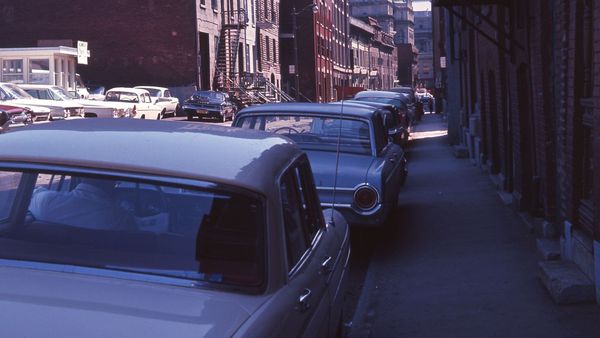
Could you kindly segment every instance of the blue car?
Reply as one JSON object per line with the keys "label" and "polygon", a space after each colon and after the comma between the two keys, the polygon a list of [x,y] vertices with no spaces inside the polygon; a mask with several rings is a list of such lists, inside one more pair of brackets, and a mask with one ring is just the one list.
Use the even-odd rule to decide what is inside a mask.
{"label": "blue car", "polygon": [[407,163],[403,149],[390,140],[384,120],[385,110],[365,105],[348,104],[288,103],[276,103],[249,107],[242,110],[236,115],[232,126],[266,131],[284,135],[294,141],[308,154],[322,206],[328,208],[333,206],[340,211],[348,222],[353,225],[381,225],[398,203],[399,190],[407,174]]}

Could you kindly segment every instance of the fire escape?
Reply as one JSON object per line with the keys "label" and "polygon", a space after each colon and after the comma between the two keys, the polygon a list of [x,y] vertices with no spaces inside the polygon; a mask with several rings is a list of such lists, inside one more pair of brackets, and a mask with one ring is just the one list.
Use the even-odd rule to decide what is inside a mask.
{"label": "fire escape", "polygon": [[294,101],[291,97],[271,83],[260,73],[255,74],[251,73],[240,73],[240,67],[239,62],[242,62],[243,55],[240,55],[240,41],[243,37],[247,24],[247,17],[245,8],[231,11],[224,12],[223,19],[223,23],[219,40],[215,71],[213,82],[213,88],[219,91],[226,92],[231,96],[237,97],[240,101],[246,105],[282,101]]}

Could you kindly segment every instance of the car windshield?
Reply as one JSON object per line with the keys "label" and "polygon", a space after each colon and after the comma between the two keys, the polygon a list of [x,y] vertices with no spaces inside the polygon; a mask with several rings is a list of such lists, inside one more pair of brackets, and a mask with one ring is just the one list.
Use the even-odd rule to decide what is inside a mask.
{"label": "car windshield", "polygon": [[71,100],[76,98],[75,96],[65,89],[61,87],[51,87],[50,89],[52,93],[52,94],[55,98],[55,100]]}
{"label": "car windshield", "polygon": [[284,114],[275,116],[271,115],[261,116],[247,116],[241,117],[238,126],[243,128],[263,130],[283,135],[293,140],[304,150],[336,152],[339,138],[339,150],[346,153],[363,154],[372,155],[371,142],[371,135],[369,123],[364,120],[346,118],[342,119],[322,116],[300,115],[293,115]]}
{"label": "car windshield", "polygon": [[223,93],[208,91],[197,91],[199,92],[195,92],[192,96],[192,100],[211,102],[211,103],[215,102],[219,103],[225,100],[225,97]]}
{"label": "car windshield", "polygon": [[207,182],[202,183],[206,188],[161,184],[154,182],[75,175],[70,173],[0,170],[0,258],[14,260],[108,269],[118,272],[130,272],[142,277],[150,275],[188,279],[199,286],[212,287],[260,288],[264,281],[264,248],[263,232],[264,216],[262,199],[253,194],[224,187],[218,188]]}
{"label": "car windshield", "polygon": [[159,89],[144,87],[138,87],[136,88],[144,89],[148,91],[151,97],[159,97],[161,92]]}
{"label": "car windshield", "polygon": [[139,102],[139,98],[137,94],[136,93],[117,91],[111,91],[107,92],[105,97],[105,101],[110,101],[129,102],[137,103]]}
{"label": "car windshield", "polygon": [[32,99],[34,98],[25,91],[17,86],[13,84],[6,83],[1,85],[0,86],[4,93],[7,97],[4,99]]}

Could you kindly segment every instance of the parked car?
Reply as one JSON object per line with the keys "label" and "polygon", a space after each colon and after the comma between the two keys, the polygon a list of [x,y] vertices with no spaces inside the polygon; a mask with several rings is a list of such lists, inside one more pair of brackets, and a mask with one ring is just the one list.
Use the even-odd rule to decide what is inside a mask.
{"label": "parked car", "polygon": [[83,106],[83,117],[93,117],[110,118],[125,117],[125,111],[119,111],[119,107],[115,107],[114,104],[99,101],[84,99],[79,99],[71,93],[61,87],[52,85],[26,84],[17,85],[33,97],[39,99],[69,102],[74,102]]}
{"label": "parked car", "polygon": [[[1,135],[0,160],[0,275],[5,302],[0,302],[0,310],[10,314],[11,321],[3,321],[2,334],[8,337],[52,335],[62,337],[96,336],[109,337],[285,337],[291,333],[303,337],[331,337],[341,325],[341,308],[350,252],[348,225],[337,211],[320,209],[307,155],[288,139],[265,133],[215,126],[169,122],[98,119],[82,119],[20,128]],[[30,142],[43,133],[45,142]],[[54,147],[58,143],[70,145],[66,147]]]}
{"label": "parked car", "polygon": [[406,94],[394,92],[386,91],[364,91],[357,93],[354,97],[355,100],[363,101],[384,103],[393,104],[398,110],[407,114],[408,118],[408,128],[410,132],[412,122],[415,120],[416,114],[414,102],[410,102],[410,97]]}
{"label": "parked car", "polygon": [[188,120],[192,120],[195,117],[202,118],[206,117],[215,118],[224,123],[228,119],[233,120],[236,112],[236,106],[230,99],[229,95],[225,93],[213,91],[203,91],[196,91],[189,99],[185,100],[182,106]]}
{"label": "parked car", "polygon": [[165,108],[164,114],[172,117],[176,116],[176,113],[180,110],[179,99],[176,97],[171,96],[170,90],[164,87],[148,86],[137,86],[133,88],[144,89],[148,91],[154,103]]}
{"label": "parked car", "polygon": [[12,124],[29,124],[35,122],[43,121],[47,121],[49,117],[50,111],[49,109],[41,108],[35,109],[38,111],[35,112],[29,108],[25,107],[15,106],[3,104],[0,104],[0,111],[3,111],[7,113],[8,118]]}
{"label": "parked car", "polygon": [[[29,108],[36,112],[38,111],[38,107],[46,108],[50,110],[49,120],[69,118],[70,116],[77,117],[83,116],[83,106],[75,102],[64,102],[34,98],[16,85],[11,83],[0,83],[0,102],[4,104],[15,105]],[[39,108],[40,112],[44,110]]]}
{"label": "parked car", "polygon": [[394,105],[376,102],[352,100],[344,100],[342,101],[331,102],[334,104],[342,104],[352,106],[361,106],[374,107],[382,109],[384,126],[387,131],[388,135],[393,142],[401,146],[405,144],[408,140],[409,135],[407,126],[403,122],[407,121],[406,112],[400,112]]}
{"label": "parked car", "polygon": [[[399,190],[405,179],[407,171],[405,155],[401,147],[389,141],[384,124],[384,111],[375,107],[308,103],[282,103],[280,104],[266,104],[245,108],[236,115],[232,126],[237,127],[262,130],[284,135],[297,143],[309,156],[322,206],[339,208],[347,221],[354,225],[381,225],[396,206],[398,201]],[[337,161],[339,149],[339,167]]]}
{"label": "parked car", "polygon": [[140,119],[152,119],[159,120],[163,117],[166,110],[163,106],[155,104],[152,100],[148,91],[143,89],[120,87],[107,90],[105,97],[104,102],[111,102],[111,104],[117,104],[117,107],[124,110],[128,116]]}

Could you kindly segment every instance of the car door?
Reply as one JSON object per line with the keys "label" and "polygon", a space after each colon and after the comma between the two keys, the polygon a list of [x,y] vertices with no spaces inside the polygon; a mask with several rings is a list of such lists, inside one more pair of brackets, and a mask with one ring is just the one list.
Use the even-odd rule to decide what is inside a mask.
{"label": "car door", "polygon": [[280,304],[280,336],[289,336],[293,334],[298,337],[321,337],[328,334],[331,299],[330,286],[335,284],[331,279],[339,253],[339,239],[334,232],[326,231],[322,215],[318,214],[320,208],[307,158],[304,156],[300,164],[292,167],[282,176],[280,183],[285,238],[286,258],[288,270],[288,283],[277,293],[275,302]]}
{"label": "car door", "polygon": [[139,95],[139,106],[138,110],[141,110],[141,114],[145,116],[145,119],[156,119],[160,111],[157,110],[161,109],[153,103],[151,98],[148,93],[143,93]]}

